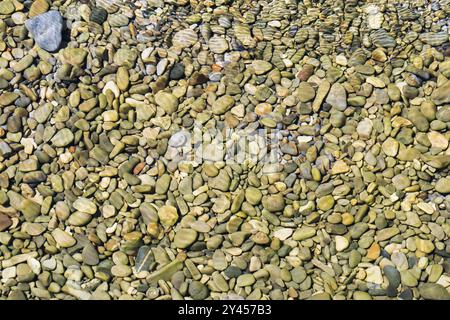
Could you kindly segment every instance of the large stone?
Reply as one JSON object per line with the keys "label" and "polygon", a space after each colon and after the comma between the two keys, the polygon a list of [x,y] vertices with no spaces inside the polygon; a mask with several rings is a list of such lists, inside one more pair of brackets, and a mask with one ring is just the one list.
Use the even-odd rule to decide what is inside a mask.
{"label": "large stone", "polygon": [[316,229],[314,227],[306,226],[302,226],[302,227],[296,230],[292,236],[293,240],[300,241],[313,237],[316,233]]}
{"label": "large stone", "polygon": [[65,48],[62,53],[62,57],[64,58],[64,61],[74,66],[79,66],[83,64],[86,58],[88,53],[85,49],[81,48]]}
{"label": "large stone", "polygon": [[75,245],[77,241],[68,233],[67,232],[60,229],[56,229],[52,231],[52,235],[56,242],[60,247],[65,248],[71,247]]}
{"label": "large stone", "polygon": [[9,216],[8,216],[4,214],[0,213],[0,232],[5,230],[9,228],[12,224],[12,221]]}
{"label": "large stone", "polygon": [[182,249],[184,249],[188,247],[196,241],[198,234],[195,230],[183,228],[184,229],[179,229],[175,234],[175,236],[173,242],[176,247]]}
{"label": "large stone", "polygon": [[72,132],[67,128],[63,128],[55,134],[55,135],[51,140],[55,147],[64,147],[68,145],[74,140],[74,136]]}
{"label": "large stone", "polygon": [[161,207],[158,211],[158,216],[160,221],[164,226],[169,227],[173,226],[177,221],[178,219],[178,213],[176,208],[170,205],[166,205]]}
{"label": "large stone", "polygon": [[369,139],[371,135],[373,126],[373,124],[371,120],[366,118],[367,119],[365,119],[358,123],[357,130],[357,132],[360,138],[363,139]]}
{"label": "large stone", "polygon": [[442,285],[434,283],[426,283],[419,286],[419,291],[422,297],[427,300],[450,300],[450,294]]}
{"label": "large stone", "polygon": [[450,192],[450,178],[441,178],[436,182],[435,189],[436,191],[443,194],[449,194]]}
{"label": "large stone", "polygon": [[272,65],[271,63],[263,60],[254,60],[251,65],[253,68],[256,75],[261,75],[266,73],[271,70],[273,66]]}
{"label": "large stone", "polygon": [[173,94],[161,91],[159,91],[155,96],[155,100],[156,104],[162,108],[167,114],[171,114],[177,110],[178,104],[178,100]]}
{"label": "large stone", "polygon": [[344,111],[346,109],[347,105],[347,94],[345,88],[341,85],[342,84],[336,83],[332,85],[330,90],[326,99],[327,100],[325,101],[333,107],[340,111]]}
{"label": "large stone", "polygon": [[432,99],[435,104],[440,105],[450,103],[450,80],[447,80],[446,82],[437,88],[435,90],[431,96]]}
{"label": "large stone", "polygon": [[212,110],[213,114],[217,115],[221,115],[225,113],[233,105],[235,101],[234,101],[233,97],[232,97],[228,95],[224,95],[213,102],[212,106]]}
{"label": "large stone", "polygon": [[0,15],[8,15],[12,14],[15,10],[15,7],[12,1],[8,0],[2,0],[4,1],[0,1]]}
{"label": "large stone", "polygon": [[393,157],[394,157],[397,155],[399,148],[399,143],[394,139],[390,137],[384,141],[382,145],[383,152],[388,156]]}
{"label": "large stone", "polygon": [[195,31],[191,29],[185,29],[176,33],[173,37],[172,42],[174,46],[180,47],[182,48],[189,47],[196,43],[198,39],[198,37]]}
{"label": "large stone", "polygon": [[39,47],[47,51],[52,52],[57,51],[61,44],[62,38],[63,20],[61,15],[58,11],[52,10],[36,16],[31,19],[27,20],[25,23],[26,28],[28,29],[36,43]]}
{"label": "large stone", "polygon": [[383,279],[380,267],[376,266],[374,266],[367,269],[366,270],[366,281],[369,282],[377,284],[382,284],[383,280]]}
{"label": "large stone", "polygon": [[95,214],[97,211],[97,207],[95,203],[91,200],[86,198],[78,198],[75,202],[74,200],[73,206],[75,209],[81,212],[89,214]]}
{"label": "large stone", "polygon": [[282,194],[274,194],[276,195],[264,196],[262,199],[262,203],[264,208],[271,212],[278,212],[283,210],[285,206],[285,202],[284,198]]}

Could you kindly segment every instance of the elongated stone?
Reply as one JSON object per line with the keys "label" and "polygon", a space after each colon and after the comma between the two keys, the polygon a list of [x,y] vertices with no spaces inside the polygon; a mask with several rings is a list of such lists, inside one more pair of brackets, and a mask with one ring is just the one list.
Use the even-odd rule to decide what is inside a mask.
{"label": "elongated stone", "polygon": [[170,280],[170,279],[174,273],[175,273],[183,268],[183,264],[180,260],[176,259],[171,262],[167,264],[150,274],[146,279],[149,283],[154,284],[158,282],[160,280]]}

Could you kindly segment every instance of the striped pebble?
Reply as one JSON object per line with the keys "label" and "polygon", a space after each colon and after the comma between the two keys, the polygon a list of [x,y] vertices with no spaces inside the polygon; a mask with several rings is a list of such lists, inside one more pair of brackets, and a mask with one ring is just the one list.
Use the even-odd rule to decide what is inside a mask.
{"label": "striped pebble", "polygon": [[229,17],[225,16],[220,16],[218,19],[218,21],[219,25],[225,28],[230,28],[232,25],[231,19]]}
{"label": "striped pebble", "polygon": [[271,61],[275,65],[277,69],[282,70],[286,69],[285,68],[285,65],[281,57],[281,53],[279,50],[275,50],[273,53]]}
{"label": "striped pebble", "polygon": [[273,39],[274,39],[274,35],[275,35],[277,31],[276,29],[269,26],[262,30],[264,40],[269,41]]}
{"label": "striped pebble", "polygon": [[366,62],[367,58],[367,57],[363,49],[359,48],[355,50],[355,51],[351,56],[348,62],[348,65],[351,66],[363,65]]}
{"label": "striped pebble", "polygon": [[212,52],[217,54],[221,54],[228,50],[229,46],[227,40],[218,36],[212,36],[214,37],[210,38],[209,43],[208,42],[209,47]]}
{"label": "striped pebble", "polygon": [[248,48],[252,48],[256,46],[256,40],[252,38],[249,26],[241,24],[236,24],[234,27],[234,34],[236,38],[243,46]]}
{"label": "striped pebble", "polygon": [[120,14],[116,14],[110,15],[110,16],[108,20],[109,24],[113,27],[122,27],[128,25],[129,21],[128,17],[125,16],[125,15],[118,13]]}
{"label": "striped pebble", "polygon": [[402,7],[398,7],[397,9],[397,13],[400,19],[402,20],[409,21],[414,20],[420,16],[416,13],[412,11],[413,10],[408,8]]}
{"label": "striped pebble", "polygon": [[309,33],[307,29],[306,28],[302,28],[298,30],[295,36],[295,42],[298,43],[304,43],[308,38],[309,37]]}
{"label": "striped pebble", "polygon": [[404,41],[407,43],[411,43],[417,39],[418,37],[418,33],[413,31],[408,32],[405,36],[404,39]]}
{"label": "striped pebble", "polygon": [[432,46],[438,46],[444,44],[444,43],[449,41],[449,36],[447,32],[443,32],[435,33],[430,32],[426,33],[420,34],[419,39],[423,42]]}
{"label": "striped pebble", "polygon": [[284,2],[280,1],[279,2],[277,1],[273,7],[267,6],[267,8],[270,8],[269,12],[270,12],[268,16],[265,17],[270,21],[276,21],[284,19],[287,16],[289,16],[289,12],[286,8]]}
{"label": "striped pebble", "polygon": [[202,24],[200,27],[200,33],[204,40],[205,39],[207,42],[211,37],[212,33],[211,28],[209,24]]}
{"label": "striped pebble", "polygon": [[191,29],[185,29],[180,31],[175,34],[172,40],[174,46],[180,47],[183,48],[189,47],[193,45],[198,41],[198,37],[195,31]]}
{"label": "striped pebble", "polygon": [[94,7],[91,12],[90,17],[90,21],[92,21],[96,23],[101,25],[106,21],[108,14],[108,13],[104,8],[100,7]]}
{"label": "striped pebble", "polygon": [[396,43],[395,39],[391,36],[390,36],[386,30],[382,29],[379,29],[374,31],[370,34],[370,38],[373,44],[378,47],[388,48],[392,48],[395,47]]}

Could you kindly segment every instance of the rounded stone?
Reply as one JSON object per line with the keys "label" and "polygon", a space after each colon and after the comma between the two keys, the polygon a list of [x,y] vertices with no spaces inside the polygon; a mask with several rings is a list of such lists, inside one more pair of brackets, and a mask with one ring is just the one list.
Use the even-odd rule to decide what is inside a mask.
{"label": "rounded stone", "polygon": [[178,214],[177,210],[174,206],[168,205],[166,205],[159,208],[158,213],[159,221],[166,227],[170,227],[174,225],[177,222],[178,218]]}
{"label": "rounded stone", "polygon": [[183,249],[187,248],[194,243],[197,239],[198,234],[196,230],[183,228],[176,231],[173,243],[178,248]]}

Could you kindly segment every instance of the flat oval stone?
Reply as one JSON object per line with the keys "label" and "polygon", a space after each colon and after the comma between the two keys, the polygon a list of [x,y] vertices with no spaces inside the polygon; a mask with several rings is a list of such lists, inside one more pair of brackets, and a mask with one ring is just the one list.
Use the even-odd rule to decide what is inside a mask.
{"label": "flat oval stone", "polygon": [[190,29],[185,29],[180,31],[179,31],[173,36],[172,41],[173,45],[183,48],[192,46],[194,44],[198,41],[198,37],[196,32],[194,30]]}
{"label": "flat oval stone", "polygon": [[279,195],[275,195],[264,197],[262,199],[262,203],[264,208],[270,212],[278,212],[283,210],[285,206],[285,201],[282,195],[278,194]]}
{"label": "flat oval stone", "polygon": [[183,249],[187,248],[194,243],[197,239],[198,234],[195,230],[191,229],[180,229],[176,231],[173,243],[178,248]]}
{"label": "flat oval stone", "polygon": [[56,242],[59,246],[63,248],[67,248],[71,247],[75,245],[77,241],[68,233],[60,229],[55,229],[51,233]]}
{"label": "flat oval stone", "polygon": [[425,283],[419,286],[419,291],[422,297],[427,300],[450,300],[450,294],[442,285],[435,283]]}
{"label": "flat oval stone", "polygon": [[97,211],[97,206],[92,200],[85,198],[79,198],[73,203],[73,207],[79,211],[85,213],[91,214],[95,214]]}
{"label": "flat oval stone", "polygon": [[63,128],[56,133],[51,140],[53,144],[57,147],[64,147],[68,145],[73,142],[74,138],[74,136],[71,130],[67,128]]}
{"label": "flat oval stone", "polygon": [[164,226],[168,227],[172,226],[177,222],[178,218],[178,214],[177,210],[174,206],[166,205],[161,207],[160,207],[158,211],[158,216],[160,221]]}
{"label": "flat oval stone", "polygon": [[215,37],[210,38],[208,44],[212,52],[213,52],[217,54],[221,54],[228,50],[229,46],[227,40],[223,38],[218,36],[213,36]]}

